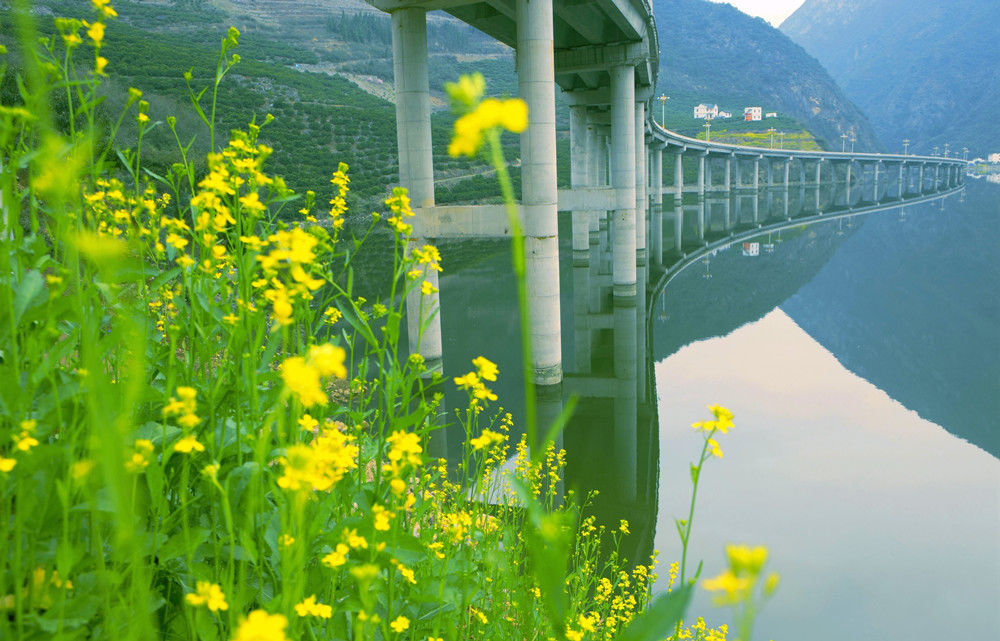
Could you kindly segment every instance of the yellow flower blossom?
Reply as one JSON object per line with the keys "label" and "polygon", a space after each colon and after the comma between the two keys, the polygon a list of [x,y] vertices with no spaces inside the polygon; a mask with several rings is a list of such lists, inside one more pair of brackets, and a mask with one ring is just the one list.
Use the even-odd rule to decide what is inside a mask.
{"label": "yellow flower blossom", "polygon": [[185,600],[191,605],[196,607],[204,604],[212,612],[228,610],[228,605],[225,599],[225,596],[219,585],[206,581],[198,581],[196,584],[196,592],[185,594]]}
{"label": "yellow flower blossom", "polygon": [[196,437],[192,435],[188,435],[177,441],[174,446],[174,451],[183,453],[200,452],[205,451],[205,446],[198,441]]}
{"label": "yellow flower blossom", "polygon": [[338,543],[333,551],[324,556],[321,561],[326,567],[335,568],[343,565],[346,563],[348,554],[350,549],[345,543]]}
{"label": "yellow flower blossom", "polygon": [[12,458],[0,457],[0,472],[7,473],[13,470],[17,463],[17,460]]}
{"label": "yellow flower blossom", "polygon": [[263,610],[258,609],[251,612],[247,618],[241,622],[232,641],[288,641],[284,631],[288,624],[287,618],[280,614],[272,615]]}
{"label": "yellow flower blossom", "polygon": [[400,615],[394,620],[390,623],[390,627],[397,633],[401,633],[407,629],[408,629],[410,625],[410,621],[407,617]]}
{"label": "yellow flower blossom", "polygon": [[332,615],[332,606],[316,602],[316,595],[312,595],[294,606],[297,615],[301,617],[312,616],[325,619],[329,619]]}
{"label": "yellow flower blossom", "polygon": [[328,397],[322,388],[320,380],[320,375],[316,368],[310,366],[303,357],[290,357],[281,364],[281,375],[286,386],[295,393],[304,407],[311,407],[315,405],[327,405]]}

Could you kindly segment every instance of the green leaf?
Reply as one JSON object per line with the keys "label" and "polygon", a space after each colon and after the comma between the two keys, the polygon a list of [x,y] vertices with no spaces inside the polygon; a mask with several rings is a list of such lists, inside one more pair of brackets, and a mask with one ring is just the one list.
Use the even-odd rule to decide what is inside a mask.
{"label": "green leaf", "polygon": [[[39,300],[43,295],[45,290],[44,283],[44,279],[40,272],[32,270],[27,272],[21,280],[16,286],[16,292],[13,304],[14,320],[15,327],[27,308],[39,304]],[[44,297],[40,299],[44,303]]]}
{"label": "green leaf", "polygon": [[618,637],[618,641],[659,641],[670,635],[678,622],[684,615],[691,597],[692,588],[690,585],[675,589],[671,592],[658,596],[645,611],[638,615]]}

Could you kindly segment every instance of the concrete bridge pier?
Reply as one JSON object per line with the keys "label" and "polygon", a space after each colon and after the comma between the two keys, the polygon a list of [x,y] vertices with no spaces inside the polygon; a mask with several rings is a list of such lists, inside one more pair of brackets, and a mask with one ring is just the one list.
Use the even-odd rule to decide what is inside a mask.
{"label": "concrete bridge pier", "polygon": [[806,173],[805,160],[800,158],[799,163],[799,183],[804,186],[806,182]]}
{"label": "concrete bridge pier", "polygon": [[682,200],[676,199],[674,201],[674,216],[673,220],[674,232],[674,249],[681,254],[683,251],[683,230],[684,212]]}
{"label": "concrete bridge pier", "polygon": [[[591,182],[590,137],[587,120],[587,107],[582,105],[572,105],[570,109],[570,184],[572,189],[583,189],[594,186]],[[586,210],[574,210],[571,214],[573,259],[574,265],[580,260],[589,259],[590,239],[590,212]]]}
{"label": "concrete bridge pier", "polygon": [[705,198],[706,186],[706,159],[708,155],[708,152],[701,152],[698,157],[698,178],[697,182],[698,188],[698,197],[701,201]]}
{"label": "concrete bridge pier", "polygon": [[724,182],[723,187],[724,191],[729,192],[731,189],[731,179],[732,165],[735,154],[731,154],[725,158],[724,178]]}
{"label": "concrete bridge pier", "polygon": [[[645,141],[646,103],[637,97],[634,102],[635,124],[634,130],[635,138],[635,216],[636,256],[637,272],[645,272],[648,266],[646,241],[647,237],[646,223],[648,210],[647,187],[647,154]],[[637,290],[642,293],[641,289]]]}
{"label": "concrete bridge pier", "polygon": [[636,193],[635,160],[636,156],[634,67],[626,64],[612,66],[610,71],[611,81],[611,116],[612,174],[617,206],[614,212],[611,229],[613,246],[612,272],[613,294],[616,300],[623,297],[631,300],[636,294]]}
{"label": "concrete bridge pier", "polygon": [[879,179],[880,173],[881,161],[874,161],[873,164],[873,202],[878,203],[879,201]]}
{"label": "concrete bridge pier", "polygon": [[673,181],[674,191],[674,200],[683,200],[684,177],[683,168],[683,150],[678,150],[674,152],[674,177]]}
{"label": "concrete bridge pier", "polygon": [[697,234],[698,240],[704,243],[706,230],[706,202],[704,198],[699,198],[697,208]]}
{"label": "concrete bridge pier", "polygon": [[904,177],[905,169],[905,162],[900,162],[898,170],[898,198],[900,199],[904,198],[905,194],[905,181]]}
{"label": "concrete bridge pier", "polygon": [[733,154],[734,165],[735,173],[735,185],[736,189],[740,189],[743,187],[742,180],[742,163],[740,157]]}
{"label": "concrete bridge pier", "polygon": [[758,156],[754,158],[753,171],[753,189],[758,192],[759,189],[760,162],[763,156]]}
{"label": "concrete bridge pier", "polygon": [[520,97],[527,103],[530,115],[528,128],[521,134],[522,180],[522,200],[529,312],[530,316],[534,382],[539,385],[557,384],[562,381],[557,211],[554,56],[553,51],[553,0],[516,0],[516,64]]}
{"label": "concrete bridge pier", "polygon": [[[399,161],[400,185],[407,189],[413,208],[434,207],[433,156],[432,152],[426,23],[426,10],[420,7],[404,7],[391,12],[394,77],[396,100],[397,145]],[[419,353],[425,358],[428,373],[440,368],[442,360],[442,344],[437,270],[424,267],[422,277],[434,286],[434,293],[424,295],[418,286],[407,295],[407,324],[409,348],[412,353]],[[421,234],[422,221],[417,217],[414,226],[414,232],[407,250],[424,245],[425,241]]]}
{"label": "concrete bridge pier", "polygon": [[786,181],[783,190],[783,217],[787,220],[791,220],[790,213],[790,191],[789,186]]}
{"label": "concrete bridge pier", "polygon": [[766,160],[767,164],[766,168],[768,185],[769,190],[774,188],[774,163],[772,158],[768,157]]}
{"label": "concrete bridge pier", "polygon": [[613,322],[614,375],[615,379],[613,456],[616,473],[621,481],[623,498],[627,501],[634,501],[637,495],[637,435],[638,407],[637,403],[638,381],[638,344],[637,326],[645,319],[639,319],[635,303],[636,295],[614,297]]}
{"label": "concrete bridge pier", "polygon": [[712,162],[713,158],[709,152],[706,152],[705,163],[705,193],[713,191],[713,164]]}
{"label": "concrete bridge pier", "polygon": [[783,162],[784,168],[784,186],[786,190],[789,186],[790,182],[790,172],[791,160],[786,158]]}
{"label": "concrete bridge pier", "polygon": [[924,194],[925,174],[925,168],[926,162],[921,162],[919,166],[918,181],[917,190],[920,195]]}
{"label": "concrete bridge pier", "polygon": [[662,266],[663,260],[663,229],[662,225],[663,213],[663,169],[662,165],[663,149],[662,145],[655,145],[652,149],[652,175],[653,207],[651,219],[651,243],[650,250],[653,256],[653,263],[658,266]]}
{"label": "concrete bridge pier", "polygon": [[941,164],[937,162],[934,166],[933,191],[936,191],[940,189],[940,174]]}
{"label": "concrete bridge pier", "polygon": [[851,189],[852,171],[853,159],[847,161],[846,166],[845,193],[845,205],[849,210],[851,207]]}

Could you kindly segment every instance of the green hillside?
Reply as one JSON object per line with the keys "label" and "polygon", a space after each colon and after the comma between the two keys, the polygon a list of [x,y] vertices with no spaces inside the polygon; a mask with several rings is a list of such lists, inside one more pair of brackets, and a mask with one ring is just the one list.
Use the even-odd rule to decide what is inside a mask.
{"label": "green hillside", "polygon": [[[703,122],[692,118],[693,108],[700,103],[716,104],[733,114],[734,119],[725,122],[725,128],[743,131],[764,131],[770,127],[791,131],[809,130],[824,148],[840,150],[840,135],[852,129],[856,132],[858,150],[873,151],[881,150],[874,131],[863,113],[849,100],[819,63],[786,36],[762,20],[748,16],[729,5],[711,3],[704,0],[653,0],[661,49],[657,95],[669,95],[667,125],[690,136],[699,131]],[[776,111],[783,120],[780,124],[766,120],[755,123],[737,124],[746,106],[761,106],[765,112]],[[660,113],[658,103],[653,112]]]}
{"label": "green hillside", "polygon": [[1000,63],[1000,3],[993,0],[847,0],[808,0],[780,26],[782,30],[822,62],[847,93],[871,118],[874,127],[889,149],[900,150],[904,138],[910,139],[912,151],[928,153],[948,142],[953,150],[968,146],[971,158],[1000,150],[1000,75],[996,74]]}

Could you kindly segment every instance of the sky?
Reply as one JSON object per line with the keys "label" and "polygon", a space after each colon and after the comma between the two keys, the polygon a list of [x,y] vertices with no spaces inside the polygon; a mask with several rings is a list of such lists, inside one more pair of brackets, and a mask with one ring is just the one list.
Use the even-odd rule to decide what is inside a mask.
{"label": "sky", "polygon": [[758,16],[764,19],[776,27],[787,17],[803,4],[803,0],[710,0],[714,2],[731,4],[741,11],[752,16]]}

